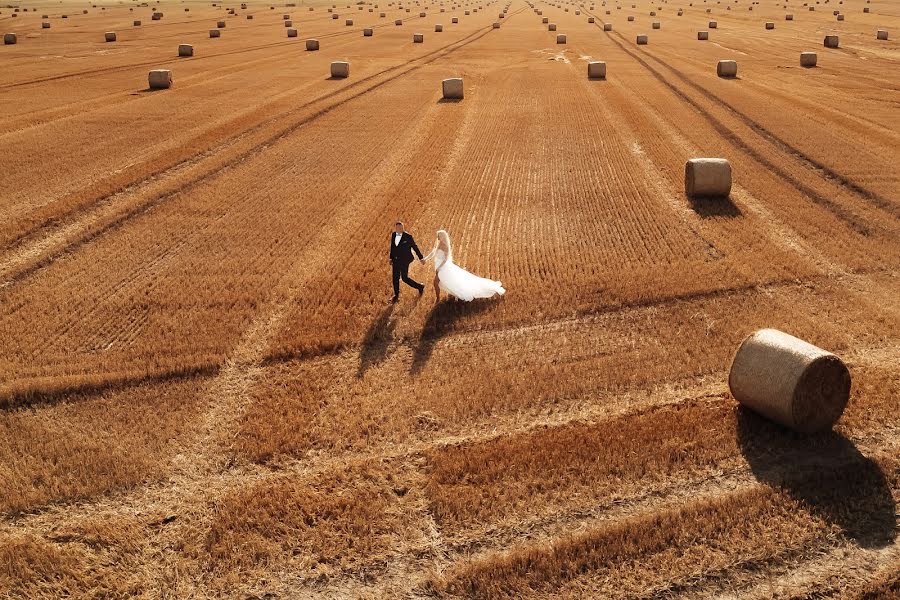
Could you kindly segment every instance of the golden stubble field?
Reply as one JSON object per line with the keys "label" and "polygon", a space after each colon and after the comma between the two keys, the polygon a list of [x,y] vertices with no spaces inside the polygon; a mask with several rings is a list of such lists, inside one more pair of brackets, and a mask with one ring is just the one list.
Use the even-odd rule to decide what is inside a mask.
{"label": "golden stubble field", "polygon": [[[0,34],[17,33],[17,43],[0,46],[0,594],[14,598],[94,597],[885,598],[900,595],[900,78],[900,0],[544,2],[504,1],[321,3],[87,2],[0,5]],[[777,327],[841,355],[853,372],[852,402],[833,433],[809,438],[792,434],[737,407],[725,384],[731,358],[741,338],[761,327]],[[501,301],[462,304],[415,298],[409,289],[391,306],[387,235],[402,218],[425,250],[439,227],[450,230],[457,263],[502,282],[509,292]],[[684,161],[697,155],[729,158],[736,174],[729,201],[690,201],[682,190]],[[466,81],[463,102],[441,102],[440,81],[458,75]],[[173,88],[150,92],[146,74],[157,67],[173,70]],[[738,78],[720,80],[714,71],[720,58],[738,61]],[[606,60],[607,79],[587,80],[588,60]],[[349,79],[328,78],[334,59],[352,63]],[[800,68],[802,51],[818,53],[818,67]],[[411,276],[429,283],[428,269],[414,265]],[[193,44],[194,57],[177,58],[182,43]],[[839,49],[822,47],[830,34],[839,34]],[[287,38],[286,14],[299,37]]]}

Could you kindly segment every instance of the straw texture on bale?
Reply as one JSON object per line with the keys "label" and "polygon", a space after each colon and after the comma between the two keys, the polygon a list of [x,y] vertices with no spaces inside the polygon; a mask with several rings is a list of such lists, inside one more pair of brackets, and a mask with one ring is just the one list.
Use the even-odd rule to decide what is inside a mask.
{"label": "straw texture on bale", "polygon": [[373,35],[373,29],[371,28],[364,28],[363,33],[364,37],[372,37]]}
{"label": "straw texture on bale", "polygon": [[839,48],[839,37],[836,35],[826,35],[824,39],[824,46],[828,48]]}
{"label": "straw texture on bale", "polygon": [[217,28],[225,28],[226,24],[225,21],[218,21],[217,24]]}
{"label": "straw texture on bale", "polygon": [[611,23],[605,23],[603,29],[605,31],[612,31],[613,29],[613,27]]}
{"label": "straw texture on bale", "polygon": [[728,160],[719,158],[695,158],[687,161],[685,165],[685,193],[690,198],[698,197],[728,196],[731,190],[732,182],[732,170]]}
{"label": "straw texture on bale", "polygon": [[316,39],[307,39],[306,42],[306,51],[319,51],[319,41]]}
{"label": "straw texture on bale", "polygon": [[707,31],[699,31],[697,35],[697,39],[700,40],[708,40],[709,36],[709,32]]}
{"label": "straw texture on bale", "polygon": [[213,29],[209,30],[209,37],[212,38],[218,38],[221,36],[221,32],[217,29]]}
{"label": "straw texture on bale", "polygon": [[4,45],[12,45],[17,44],[17,33],[5,33],[4,36]]}
{"label": "straw texture on bale", "polygon": [[49,29],[50,27],[50,23],[48,22],[42,22],[42,28],[45,29]]}
{"label": "straw texture on bale", "polygon": [[888,31],[886,30],[878,30],[876,35],[876,39],[885,41],[888,40]]}
{"label": "straw texture on bale", "polygon": [[345,78],[349,77],[350,66],[349,62],[343,61],[335,61],[331,63],[331,68],[330,70],[332,78]]}
{"label": "straw texture on bale", "polygon": [[106,43],[107,42],[115,42],[117,38],[117,36],[115,32],[106,32],[104,35]]}
{"label": "straw texture on bale", "polygon": [[458,17],[452,17],[451,19],[451,23],[453,24],[457,24],[458,22]]}
{"label": "straw texture on bale", "polygon": [[423,43],[424,39],[424,35],[420,33],[414,33],[413,38],[413,42],[416,43]]}
{"label": "straw texture on bale", "polygon": [[749,336],[742,342],[733,359],[729,375],[729,387],[732,394],[742,405],[782,425],[804,433],[814,433],[830,429],[842,414],[849,400],[851,377],[847,366],[835,355],[786,333],[772,329],[762,329]]}
{"label": "straw texture on bale", "polygon": [[567,40],[567,36],[564,34],[558,34],[556,38],[556,43],[559,44],[566,44]]}
{"label": "straw texture on bale", "polygon": [[715,21],[710,21],[708,24],[708,28],[711,29],[717,29],[717,22]]}
{"label": "straw texture on bale", "polygon": [[717,64],[717,76],[728,78],[736,77],[737,73],[737,62],[733,60],[720,60]]}
{"label": "straw texture on bale", "polygon": [[498,22],[494,22],[492,25],[493,28],[495,29],[499,29],[500,27],[500,23]]}
{"label": "straw texture on bale", "polygon": [[647,45],[648,43],[648,36],[643,34],[639,35],[637,35],[636,39],[636,43],[639,45]]}
{"label": "straw texture on bale", "polygon": [[298,37],[298,30],[295,28],[288,28],[287,31],[287,37],[292,38]]}
{"label": "straw texture on bale", "polygon": [[436,24],[435,27],[434,31],[437,32],[441,32],[443,31],[443,27],[442,24]]}
{"label": "straw texture on bale", "polygon": [[288,28],[292,27],[292,20],[287,20],[285,22],[284,20],[284,25],[287,29]]}
{"label": "straw texture on bale", "polygon": [[602,61],[588,61],[587,71],[588,77],[590,79],[605,79],[606,75],[606,63]]}
{"label": "straw texture on bale", "polygon": [[653,22],[652,25],[652,29],[660,29],[661,27],[661,23],[659,22]]}
{"label": "straw texture on bale", "polygon": [[817,54],[814,52],[801,52],[800,59],[800,65],[803,67],[815,67],[817,64]]}
{"label": "straw texture on bale", "polygon": [[158,70],[150,70],[148,77],[148,81],[150,89],[167,89],[171,87],[173,80],[171,70],[160,69]]}
{"label": "straw texture on bale", "polygon": [[402,20],[398,19],[396,20],[395,21],[395,26],[401,26],[402,24]]}
{"label": "straw texture on bale", "polygon": [[789,14],[785,15],[785,20],[788,21],[793,21],[793,14]]}
{"label": "straw texture on bale", "polygon": [[542,20],[542,24],[548,24],[549,22],[549,18],[547,17],[543,17]]}
{"label": "straw texture on bale", "polygon": [[765,25],[765,29],[768,30],[772,30],[776,27],[775,26],[774,22],[766,22]]}
{"label": "straw texture on bale", "polygon": [[194,54],[193,46],[189,44],[179,44],[178,49],[178,57],[192,57]]}
{"label": "straw texture on bale", "polygon": [[443,98],[446,99],[460,100],[464,98],[464,87],[462,78],[450,78],[442,80],[442,90]]}
{"label": "straw texture on bale", "polygon": [[548,25],[548,31],[556,31],[557,29],[557,25],[552,23]]}

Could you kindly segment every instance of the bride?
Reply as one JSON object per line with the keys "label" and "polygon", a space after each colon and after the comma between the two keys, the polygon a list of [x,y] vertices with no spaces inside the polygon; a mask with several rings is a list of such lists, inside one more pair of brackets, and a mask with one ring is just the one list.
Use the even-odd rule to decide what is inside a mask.
{"label": "bride", "polygon": [[487,298],[497,295],[503,295],[505,291],[500,282],[478,277],[453,263],[451,244],[448,233],[444,230],[438,230],[434,248],[427,256],[423,258],[422,263],[434,257],[435,269],[434,287],[437,301],[440,297],[440,289],[444,289],[448,294],[465,301],[470,301],[476,298]]}

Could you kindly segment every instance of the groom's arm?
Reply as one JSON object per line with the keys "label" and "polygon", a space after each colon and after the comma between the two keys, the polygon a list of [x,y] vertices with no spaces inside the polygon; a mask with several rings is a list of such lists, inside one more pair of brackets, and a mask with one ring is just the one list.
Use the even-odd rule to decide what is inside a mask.
{"label": "groom's arm", "polygon": [[415,253],[418,257],[420,261],[423,259],[423,256],[411,235],[410,236],[410,240],[412,248]]}
{"label": "groom's arm", "polygon": [[393,234],[391,234],[390,237],[389,259],[389,261],[393,262],[394,245]]}

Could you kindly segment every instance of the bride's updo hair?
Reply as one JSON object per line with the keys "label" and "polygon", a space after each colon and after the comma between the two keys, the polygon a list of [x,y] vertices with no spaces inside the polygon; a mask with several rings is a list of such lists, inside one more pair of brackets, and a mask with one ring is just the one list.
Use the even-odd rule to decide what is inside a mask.
{"label": "bride's updo hair", "polygon": [[[450,261],[452,260],[452,248],[449,235],[446,230],[441,229],[437,231],[437,239],[443,242],[446,247],[447,260]],[[436,248],[438,244],[436,241]]]}

